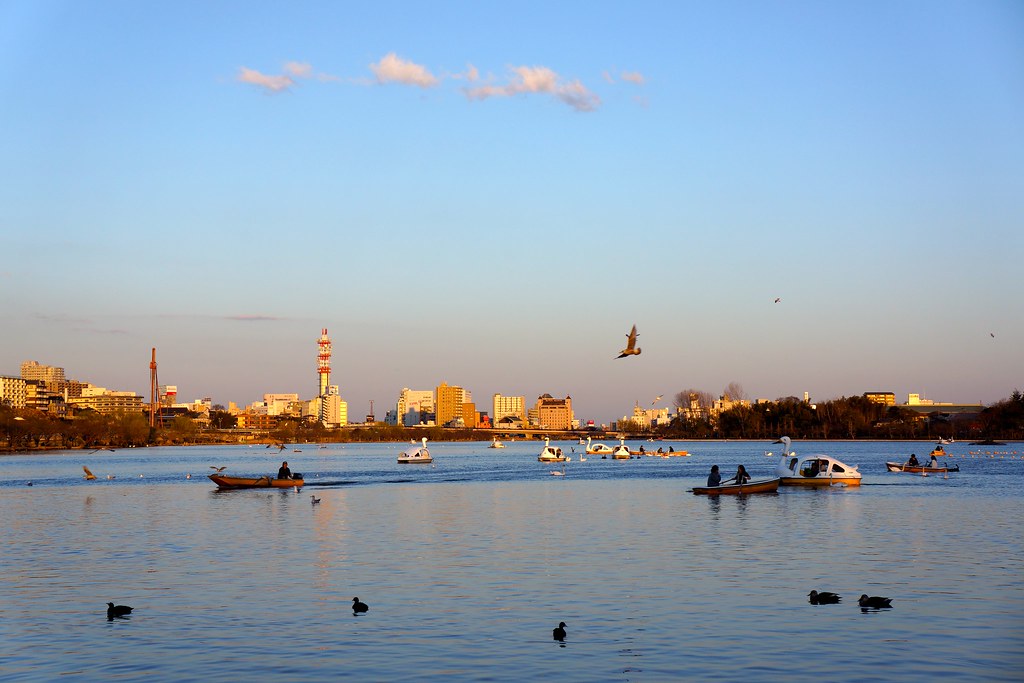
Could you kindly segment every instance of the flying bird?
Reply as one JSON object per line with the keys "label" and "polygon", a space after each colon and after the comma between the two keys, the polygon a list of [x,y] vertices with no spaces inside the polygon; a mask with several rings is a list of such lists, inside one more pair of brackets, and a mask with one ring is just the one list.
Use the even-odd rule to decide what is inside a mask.
{"label": "flying bird", "polygon": [[857,602],[861,608],[870,608],[874,609],[887,608],[891,607],[891,598],[875,596],[870,597],[863,593]]}
{"label": "flying bird", "polygon": [[777,297],[774,299],[774,303],[776,303],[776,304],[781,302],[781,297]]}
{"label": "flying bird", "polygon": [[89,480],[94,480],[96,479],[95,475],[91,472],[87,466],[83,466],[83,470],[85,473],[84,479]]}
{"label": "flying bird", "polygon": [[663,398],[663,395],[660,395],[656,396],[651,405],[653,406]]}
{"label": "flying bird", "polygon": [[841,602],[841,596],[834,593],[829,592],[812,590],[808,595],[809,597],[809,602],[814,605],[827,604],[835,604]]}
{"label": "flying bird", "polygon": [[133,611],[132,607],[124,605],[116,605],[112,602],[107,602],[107,617],[109,621],[115,618],[123,618],[130,614]]}
{"label": "flying bird", "polygon": [[566,635],[566,631],[565,629],[566,625],[564,622],[560,622],[558,626],[553,630],[553,640],[561,642],[565,641]]}
{"label": "flying bird", "polygon": [[637,331],[635,323],[627,337],[628,340],[626,348],[622,350],[617,358],[621,358],[632,355],[638,355],[642,352],[640,348],[636,348]]}
{"label": "flying bird", "polygon": [[227,467],[227,466],[218,467],[214,466],[210,466],[210,469],[212,469],[216,471],[216,473],[220,473],[224,471]]}
{"label": "flying bird", "polygon": [[367,612],[369,608],[368,605],[360,601],[358,597],[353,597],[353,605],[352,607],[354,614]]}
{"label": "flying bird", "polygon": [[995,337],[994,333],[991,333],[990,331],[990,337],[994,338]]}

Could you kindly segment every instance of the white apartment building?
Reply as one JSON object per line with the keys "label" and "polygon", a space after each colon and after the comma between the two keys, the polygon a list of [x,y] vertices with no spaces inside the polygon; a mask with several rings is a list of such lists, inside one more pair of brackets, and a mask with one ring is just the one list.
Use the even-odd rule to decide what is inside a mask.
{"label": "white apartment building", "polygon": [[6,376],[0,376],[0,403],[6,404],[13,408],[26,408],[26,379]]}
{"label": "white apartment building", "polygon": [[526,421],[525,396],[504,396],[498,393],[494,393],[492,403],[493,410],[492,417],[493,423],[496,424],[499,419],[506,417],[517,417],[521,420]]}
{"label": "white apartment building", "polygon": [[287,414],[291,405],[298,402],[299,398],[297,393],[268,393],[263,395],[263,404],[266,406],[268,415],[275,416]]}
{"label": "white apartment building", "polygon": [[426,416],[435,414],[435,407],[434,394],[432,390],[411,390],[403,387],[397,402],[397,421],[400,426],[416,426],[428,421]]}

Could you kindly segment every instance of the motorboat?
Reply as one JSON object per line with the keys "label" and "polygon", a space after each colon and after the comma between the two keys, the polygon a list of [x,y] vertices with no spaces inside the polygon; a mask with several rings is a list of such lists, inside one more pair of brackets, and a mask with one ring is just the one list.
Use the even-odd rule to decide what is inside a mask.
{"label": "motorboat", "polygon": [[694,495],[718,495],[722,494],[743,495],[757,493],[776,492],[780,484],[780,478],[766,480],[750,481],[743,484],[728,484],[716,486],[711,486],[695,487],[691,490]]}
{"label": "motorboat", "polygon": [[304,485],[303,475],[295,473],[290,479],[278,479],[270,476],[254,477],[238,477],[225,475],[221,473],[215,473],[207,476],[221,489],[273,488],[298,488]]}
{"label": "motorboat", "polygon": [[826,454],[812,454],[799,456],[790,450],[791,442],[789,436],[784,436],[774,443],[782,443],[784,447],[780,461],[776,469],[776,474],[780,479],[780,485],[787,486],[824,487],[833,485],[860,486],[862,477],[857,466],[850,466]]}
{"label": "motorboat", "polygon": [[933,467],[925,465],[918,465],[914,466],[903,463],[888,462],[887,460],[886,465],[888,472],[930,473],[959,472],[959,464],[956,464],[951,467]]}
{"label": "motorboat", "polygon": [[493,448],[497,449],[506,447],[502,442],[497,439],[497,437],[494,437],[491,444],[487,448]]}
{"label": "motorboat", "polygon": [[613,449],[605,444],[601,443],[591,444],[591,437],[588,437],[586,443],[586,454],[591,455],[607,455],[612,453]]}
{"label": "motorboat", "polygon": [[538,461],[543,462],[563,462],[567,461],[567,458],[560,447],[551,447],[549,438],[545,438],[545,445],[542,451],[538,457]]}
{"label": "motorboat", "polygon": [[399,455],[397,459],[397,463],[432,463],[432,458],[427,447],[427,437],[421,438],[421,444],[412,446],[408,448]]}
{"label": "motorboat", "polygon": [[612,459],[630,459],[632,456],[630,449],[625,445],[624,440],[620,440],[620,443],[612,449],[611,454]]}

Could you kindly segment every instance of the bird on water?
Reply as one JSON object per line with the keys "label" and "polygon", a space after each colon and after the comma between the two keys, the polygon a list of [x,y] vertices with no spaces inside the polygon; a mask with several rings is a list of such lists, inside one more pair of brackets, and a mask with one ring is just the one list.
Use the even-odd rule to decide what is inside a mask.
{"label": "bird on water", "polygon": [[369,609],[368,605],[360,601],[358,597],[353,597],[353,603],[352,608],[354,613],[366,613]]}
{"label": "bird on water", "polygon": [[858,601],[859,606],[863,608],[872,608],[874,609],[887,608],[891,607],[891,598],[875,596],[869,596],[865,594],[861,595]]}
{"label": "bird on water", "polygon": [[132,607],[124,605],[116,605],[112,602],[107,602],[107,619],[121,618],[125,617],[131,613],[133,609]]}
{"label": "bird on water", "polygon": [[627,347],[620,351],[620,355],[616,358],[621,358],[632,355],[638,355],[642,352],[640,348],[636,348],[637,338],[637,329],[635,323],[632,327],[631,331],[627,336]]}
{"label": "bird on water", "polygon": [[320,503],[321,499],[314,496],[316,495],[311,495],[310,497],[311,499],[311,503],[312,505],[316,505]]}
{"label": "bird on water", "polygon": [[553,629],[553,639],[560,642],[565,640],[566,636],[566,631],[565,629],[566,625],[564,622],[560,622],[558,626]]}
{"label": "bird on water", "polygon": [[815,605],[824,604],[835,604],[841,602],[841,597],[837,594],[830,592],[812,590],[808,595],[810,603]]}

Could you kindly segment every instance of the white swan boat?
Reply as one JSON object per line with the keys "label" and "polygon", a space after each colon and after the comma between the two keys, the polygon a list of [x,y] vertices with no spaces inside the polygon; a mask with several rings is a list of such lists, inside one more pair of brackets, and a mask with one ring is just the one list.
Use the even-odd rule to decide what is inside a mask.
{"label": "white swan boat", "polygon": [[543,462],[565,462],[567,458],[560,447],[551,447],[548,438],[545,438],[545,445],[542,451],[538,457],[538,461]]}
{"label": "white swan boat", "polygon": [[591,444],[591,437],[588,437],[586,443],[586,454],[591,455],[607,455],[612,453],[613,449],[605,444],[601,443]]}
{"label": "white swan boat", "polygon": [[813,454],[800,456],[790,451],[791,441],[787,435],[774,442],[784,444],[782,456],[776,470],[776,475],[780,480],[780,485],[788,486],[822,487],[834,485],[860,486],[862,476],[856,466],[850,466],[830,456],[822,454]]}
{"label": "white swan boat", "polygon": [[633,456],[627,445],[625,445],[624,440],[620,440],[620,443],[612,449],[611,453],[612,459],[629,459]]}
{"label": "white swan boat", "polygon": [[497,449],[507,447],[495,437],[494,438],[491,444],[487,448],[493,448]]}
{"label": "white swan boat", "polygon": [[423,437],[420,445],[411,446],[400,454],[397,459],[397,463],[432,463],[432,458],[427,447],[427,437]]}

